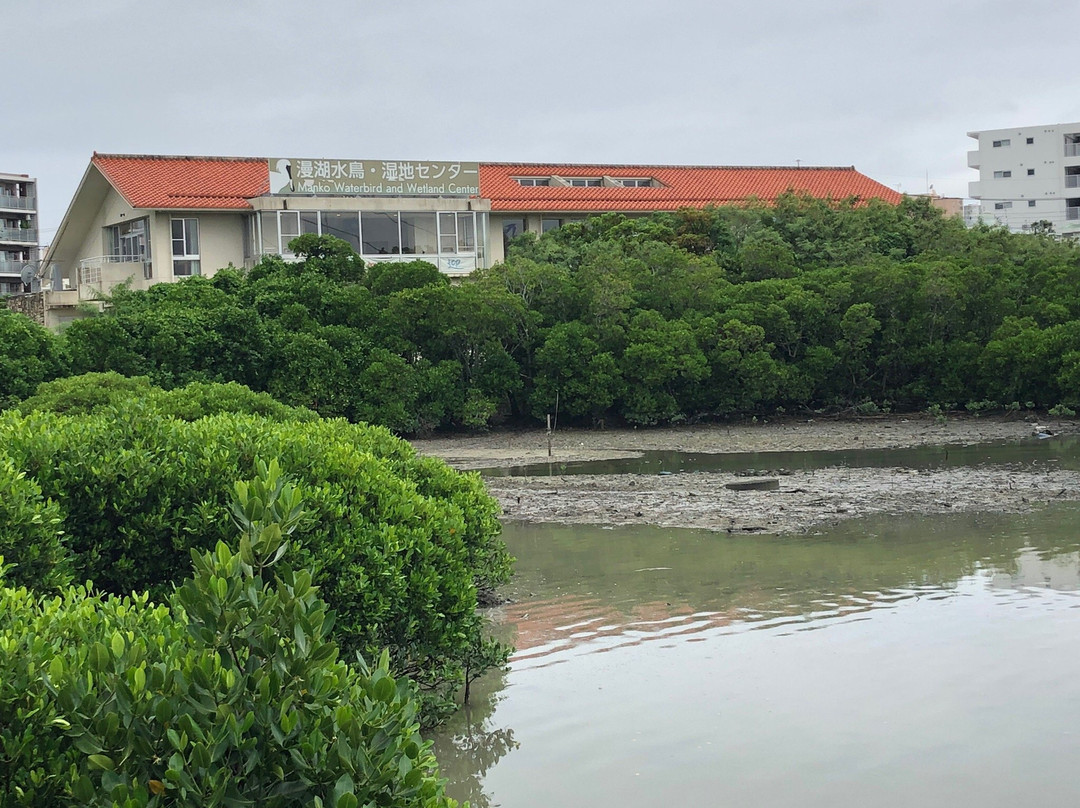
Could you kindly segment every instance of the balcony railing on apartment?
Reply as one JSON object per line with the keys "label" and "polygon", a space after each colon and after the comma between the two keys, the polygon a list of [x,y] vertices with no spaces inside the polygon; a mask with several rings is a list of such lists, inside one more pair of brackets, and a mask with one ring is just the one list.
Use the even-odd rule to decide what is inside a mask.
{"label": "balcony railing on apartment", "polygon": [[1080,205],[1075,207],[1066,207],[1066,220],[1080,220]]}
{"label": "balcony railing on apartment", "polygon": [[1065,156],[1080,156],[1080,143],[1065,143]]}
{"label": "balcony railing on apartment", "polygon": [[1075,174],[1071,175],[1065,175],[1065,187],[1070,188],[1075,188],[1080,187],[1080,174]]}
{"label": "balcony railing on apartment", "polygon": [[4,275],[21,276],[23,268],[28,265],[37,267],[37,261],[18,261],[0,260],[0,275]]}
{"label": "balcony railing on apartment", "polygon": [[36,229],[32,228],[20,228],[0,227],[0,241],[27,243],[37,244],[38,239],[38,233]]}
{"label": "balcony railing on apartment", "polygon": [[36,210],[36,197],[30,196],[17,196],[0,193],[0,208],[26,210]]}

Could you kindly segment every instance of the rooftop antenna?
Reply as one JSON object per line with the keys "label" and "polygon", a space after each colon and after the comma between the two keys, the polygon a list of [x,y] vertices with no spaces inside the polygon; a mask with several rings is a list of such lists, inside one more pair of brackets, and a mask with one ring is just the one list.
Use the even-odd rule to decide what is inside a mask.
{"label": "rooftop antenna", "polygon": [[801,160],[797,159],[795,160],[797,167],[797,168],[801,168]]}

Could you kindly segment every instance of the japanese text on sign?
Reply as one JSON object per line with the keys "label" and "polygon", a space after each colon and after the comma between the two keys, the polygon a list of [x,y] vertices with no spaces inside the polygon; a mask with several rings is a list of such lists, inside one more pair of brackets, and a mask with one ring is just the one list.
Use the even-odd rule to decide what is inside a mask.
{"label": "japanese text on sign", "polygon": [[474,196],[480,193],[478,163],[470,162],[341,160],[292,158],[269,159],[270,188],[271,194],[321,194],[391,196]]}

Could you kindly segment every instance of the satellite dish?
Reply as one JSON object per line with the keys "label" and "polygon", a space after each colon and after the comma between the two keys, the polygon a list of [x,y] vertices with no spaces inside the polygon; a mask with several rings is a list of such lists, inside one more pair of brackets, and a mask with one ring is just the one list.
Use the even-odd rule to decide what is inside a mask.
{"label": "satellite dish", "polygon": [[21,280],[23,284],[28,286],[31,285],[36,275],[36,268],[30,264],[22,266],[21,273]]}

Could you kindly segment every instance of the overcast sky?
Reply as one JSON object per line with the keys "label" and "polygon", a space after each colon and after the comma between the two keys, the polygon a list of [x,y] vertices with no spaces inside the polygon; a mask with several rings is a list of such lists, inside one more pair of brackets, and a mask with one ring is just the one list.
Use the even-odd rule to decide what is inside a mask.
{"label": "overcast sky", "polygon": [[93,152],[346,158],[745,165],[849,165],[902,192],[924,192],[928,181],[943,195],[963,195],[978,173],[966,167],[967,131],[1080,120],[1080,94],[1068,59],[1080,34],[1080,3],[1045,0],[742,0],[545,0],[541,2],[401,0],[280,2],[276,0],[67,0],[19,3],[2,0],[6,69],[0,149],[0,170],[39,177],[42,244],[49,243]]}

